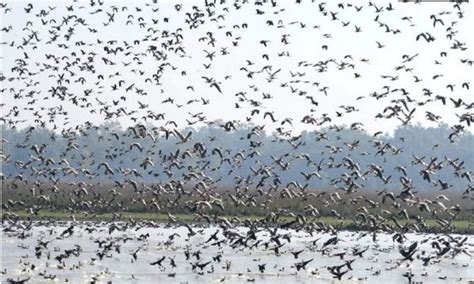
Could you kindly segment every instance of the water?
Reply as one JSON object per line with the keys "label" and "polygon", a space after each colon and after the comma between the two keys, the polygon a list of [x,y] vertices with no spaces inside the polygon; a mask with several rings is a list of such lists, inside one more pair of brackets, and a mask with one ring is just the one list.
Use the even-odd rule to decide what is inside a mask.
{"label": "water", "polygon": [[[428,283],[456,282],[463,283],[474,280],[473,257],[461,252],[454,256],[452,250],[442,257],[432,259],[429,266],[424,266],[420,257],[435,254],[437,250],[430,244],[435,240],[444,239],[448,240],[448,236],[429,234],[406,234],[405,247],[417,240],[420,244],[412,262],[401,261],[402,257],[398,250],[398,243],[394,242],[390,234],[377,234],[377,242],[373,241],[371,233],[341,231],[337,235],[340,241],[335,245],[329,245],[324,255],[321,250],[324,242],[334,236],[327,233],[315,233],[311,236],[308,232],[289,230],[278,230],[278,235],[290,234],[290,242],[280,238],[283,244],[278,255],[271,249],[277,245],[273,242],[266,248],[264,244],[271,238],[268,230],[260,228],[256,235],[259,245],[252,249],[242,246],[232,247],[223,235],[223,229],[214,226],[202,227],[193,227],[196,235],[188,237],[188,229],[183,226],[167,226],[163,224],[155,227],[143,226],[124,228],[125,224],[114,223],[123,230],[116,230],[109,234],[110,223],[77,223],[71,236],[63,238],[58,238],[71,223],[57,223],[50,225],[34,223],[32,229],[26,231],[24,238],[19,238],[21,229],[11,232],[2,232],[2,271],[6,268],[6,273],[2,274],[2,282],[9,278],[20,279],[31,277],[30,282],[39,283],[52,283],[45,277],[54,276],[57,283],[87,283],[95,279],[100,283],[162,283],[240,283],[250,281],[261,283],[332,283],[337,282],[328,270],[327,266],[342,265],[347,260],[355,259],[349,272],[343,276],[343,281],[349,283],[361,281],[372,283],[405,283],[409,281],[402,275],[410,270],[414,275],[413,280]],[[113,242],[112,249],[100,260],[98,255],[99,245],[96,241],[105,241],[103,247]],[[73,248],[80,246],[77,255],[72,255],[60,262],[54,258]],[[474,256],[474,237],[468,236],[467,240],[461,247]],[[43,246],[39,259],[35,255],[35,248],[40,240],[49,242],[46,250]],[[294,265],[298,261],[313,259],[304,270],[297,271]],[[212,245],[215,241],[205,242],[218,229],[217,239],[226,241],[219,246]],[[191,263],[212,261],[202,271],[198,268],[193,271]],[[352,255],[352,248],[370,248],[360,257]],[[201,252],[199,262],[194,255],[186,260],[185,251]],[[245,236],[249,228],[238,227],[230,230]],[[149,265],[164,256],[162,267]],[[305,249],[296,260],[290,252]],[[334,255],[346,251],[344,261]],[[258,265],[266,263],[264,273],[259,272]],[[136,262],[131,254],[139,248]],[[176,233],[180,234],[170,241],[169,236]],[[176,266],[172,268],[170,258],[174,258]],[[256,240],[248,240],[248,245],[254,244]],[[212,258],[222,254],[220,261]],[[460,240],[465,236],[451,235]],[[95,228],[91,233],[85,228]],[[139,237],[149,233],[147,238]],[[348,270],[345,266],[342,271]]]}

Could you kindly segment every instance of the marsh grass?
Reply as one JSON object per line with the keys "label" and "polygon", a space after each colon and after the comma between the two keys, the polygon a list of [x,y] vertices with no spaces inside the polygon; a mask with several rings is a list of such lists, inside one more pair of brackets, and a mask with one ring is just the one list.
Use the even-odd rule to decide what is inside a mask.
{"label": "marsh grass", "polygon": [[[269,217],[270,212],[278,212],[278,220],[272,219],[275,223],[283,223],[295,220],[294,214],[304,215],[308,222],[320,222],[327,225],[349,229],[370,229],[367,223],[363,224],[357,214],[363,212],[365,207],[372,216],[384,216],[383,224],[396,228],[395,223],[383,210],[389,210],[400,225],[413,224],[421,225],[421,231],[447,231],[474,233],[472,203],[470,199],[463,199],[459,192],[449,191],[433,193],[427,192],[417,192],[417,198],[435,200],[440,193],[446,195],[451,201],[441,200],[448,208],[459,204],[461,210],[450,215],[433,205],[431,214],[425,211],[421,212],[418,207],[398,199],[399,208],[395,208],[391,200],[382,204],[382,196],[373,191],[361,190],[356,193],[347,194],[339,192],[341,199],[336,203],[329,197],[334,190],[313,189],[307,191],[314,193],[327,192],[318,198],[314,196],[286,198],[282,198],[278,190],[263,196],[255,190],[249,189],[244,192],[249,196],[253,196],[255,204],[248,202],[244,205],[237,205],[232,202],[229,194],[237,195],[236,190],[231,188],[217,188],[208,193],[223,200],[224,211],[215,206],[211,209],[205,208],[193,212],[183,204],[205,199],[207,196],[190,195],[174,192],[153,193],[153,185],[142,185],[138,191],[130,186],[118,188],[111,184],[98,184],[88,187],[87,194],[78,192],[78,185],[61,183],[55,188],[49,183],[32,185],[23,183],[3,183],[2,194],[3,213],[15,213],[21,218],[70,220],[72,215],[77,220],[116,220],[119,213],[121,219],[147,220],[159,222],[168,222],[168,213],[174,214],[180,222],[196,222],[196,212],[212,217],[225,217],[230,220],[236,217],[242,220],[260,221]],[[315,207],[320,213],[315,216],[311,215],[304,208],[309,205]],[[442,219],[451,221],[451,226],[445,229],[437,222]],[[42,207],[35,215],[27,210],[33,205]],[[410,217],[409,222],[398,213],[405,209]],[[23,202],[23,205],[17,204],[8,207],[9,200]],[[367,200],[372,200],[378,203],[376,207],[371,207]],[[159,209],[150,205],[153,200],[159,205]],[[332,210],[336,211],[342,218],[335,218]],[[50,200],[46,201],[39,196],[49,196]],[[186,188],[184,192],[193,192],[193,188]],[[414,221],[422,217],[424,222]],[[90,206],[85,206],[86,201]]]}

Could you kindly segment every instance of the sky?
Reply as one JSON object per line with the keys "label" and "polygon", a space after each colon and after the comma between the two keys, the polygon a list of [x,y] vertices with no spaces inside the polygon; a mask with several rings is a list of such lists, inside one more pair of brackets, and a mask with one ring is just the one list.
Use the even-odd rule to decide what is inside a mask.
{"label": "sky", "polygon": [[[113,118],[125,126],[133,125],[149,112],[164,114],[165,120],[144,122],[159,126],[174,120],[179,128],[204,126],[206,122],[215,120],[245,122],[255,108],[261,111],[250,119],[254,124],[264,124],[268,132],[280,127],[297,132],[332,125],[349,125],[359,121],[368,132],[392,132],[401,122],[397,119],[375,119],[376,114],[383,113],[387,106],[400,105],[400,99],[408,99],[398,89],[405,89],[412,101],[407,104],[408,112],[416,108],[411,123],[420,123],[424,126],[435,126],[442,122],[451,125],[458,122],[458,115],[474,112],[464,107],[455,108],[448,98],[461,99],[467,104],[472,103],[472,90],[461,86],[473,80],[472,66],[462,63],[463,59],[473,60],[473,3],[461,4],[462,14],[450,3],[412,3],[355,1],[340,3],[302,0],[300,5],[290,1],[279,1],[275,7],[268,3],[261,6],[237,2],[238,10],[231,0],[216,6],[209,17],[202,1],[160,1],[106,2],[92,6],[90,1],[32,1],[34,8],[27,14],[25,10],[29,2],[6,1],[7,8],[2,8],[2,26],[12,30],[2,33],[2,72],[6,79],[2,83],[2,112],[8,115],[15,106],[20,110],[16,119],[25,121],[15,125],[22,127],[36,124],[35,119],[46,120],[46,127],[68,128],[88,122],[99,124],[104,122],[105,113],[98,110],[105,105],[110,105],[108,112],[123,107],[130,115]],[[165,32],[181,34],[180,44],[185,52],[166,51],[167,64],[158,84],[144,80],[156,73],[162,62],[155,59],[149,50],[150,45],[160,47],[170,39]],[[50,89],[58,85],[58,76],[64,73],[71,83],[64,83],[70,95],[64,100],[51,96]],[[192,29],[185,23],[197,5],[205,22]],[[33,76],[20,76],[10,70],[18,63],[21,58]],[[327,115],[332,121],[319,126],[300,122],[307,115],[320,121]],[[57,30],[58,40],[48,43],[56,26],[69,15],[78,15]],[[124,40],[131,48],[116,55],[105,53],[104,46],[125,48]],[[95,73],[87,72],[78,67],[94,56]],[[446,37],[451,31],[466,50],[453,49],[453,40]],[[59,109],[68,113],[48,122],[48,112]],[[84,98],[90,107],[82,107],[72,104],[71,97]],[[421,33],[429,33],[436,39],[432,42],[415,39]],[[441,116],[437,122],[427,121],[426,111]],[[20,44],[34,32],[38,34],[39,42],[33,39],[26,45]],[[144,91],[146,95],[124,90],[131,85]],[[217,82],[221,92],[206,82],[203,76]],[[434,98],[438,95],[447,97],[446,106]],[[386,96],[377,100],[371,94],[388,92]],[[68,68],[73,74],[63,68],[76,59],[79,63]],[[121,80],[126,82],[115,91],[111,88]],[[264,112],[271,112],[277,121],[273,123]],[[105,65],[102,58],[110,59],[116,65]],[[433,26],[433,16],[444,21]],[[331,60],[321,73],[321,62]],[[200,122],[192,114],[199,114],[206,119]],[[56,63],[45,55],[53,55],[59,58]],[[294,125],[280,123],[289,117]],[[76,18],[82,18],[87,26],[77,23]],[[63,36],[73,29],[69,41]],[[42,10],[48,11],[46,17],[39,16]],[[323,5],[327,15],[323,15],[319,5]],[[448,83],[455,85],[453,91],[447,88]],[[171,97],[175,103],[162,103]],[[115,21],[106,23],[113,13]],[[205,55],[215,52],[213,60]],[[44,19],[57,21],[41,24]],[[343,107],[356,110],[347,113]],[[44,66],[57,66],[57,71]],[[318,105],[310,103],[309,95]],[[74,11],[68,11],[66,6],[72,6]],[[423,89],[431,90],[429,97]],[[333,19],[330,12],[338,12]],[[424,105],[418,103],[433,100]],[[406,62],[407,56],[414,59]],[[102,73],[104,80],[97,78]]]}

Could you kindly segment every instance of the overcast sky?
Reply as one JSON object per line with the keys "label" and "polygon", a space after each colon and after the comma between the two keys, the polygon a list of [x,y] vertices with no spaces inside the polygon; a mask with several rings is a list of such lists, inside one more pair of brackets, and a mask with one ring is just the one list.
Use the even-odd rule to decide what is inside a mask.
{"label": "overcast sky", "polygon": [[[276,8],[267,3],[262,6],[246,4],[237,10],[231,1],[217,6],[209,17],[202,1],[160,1],[106,2],[92,6],[89,1],[33,1],[33,9],[26,14],[28,2],[6,1],[7,7],[2,9],[2,26],[11,30],[2,33],[2,71],[6,79],[2,83],[3,112],[7,114],[16,105],[20,110],[17,119],[27,120],[18,126],[34,125],[38,114],[47,121],[50,108],[62,106],[68,115],[60,116],[47,127],[69,127],[89,121],[98,124],[104,122],[104,112],[100,112],[101,102],[111,105],[109,111],[115,111],[120,107],[136,113],[114,119],[126,126],[136,123],[129,118],[143,116],[149,111],[165,114],[165,121],[146,121],[158,125],[174,119],[182,128],[195,119],[188,115],[202,112],[208,122],[218,119],[244,121],[253,109],[260,109],[260,113],[253,116],[252,122],[265,125],[268,130],[276,129],[286,117],[293,119],[293,128],[285,123],[285,129],[312,130],[319,126],[300,123],[303,116],[309,115],[318,121],[327,114],[333,121],[323,126],[361,122],[368,131],[390,131],[400,124],[399,119],[375,119],[376,115],[406,96],[394,89],[405,89],[413,101],[408,104],[408,110],[416,109],[412,123],[419,122],[426,126],[436,126],[438,122],[457,123],[457,114],[473,111],[455,107],[448,98],[462,99],[467,104],[473,103],[472,89],[462,88],[462,84],[473,80],[472,66],[462,63],[462,59],[473,60],[473,3],[461,5],[462,16],[452,3],[401,3],[384,1],[374,1],[375,6],[366,1],[352,1],[357,7],[329,2],[323,6],[327,16],[320,11],[319,2],[303,1],[300,5],[290,1],[278,1]],[[159,47],[171,38],[163,37],[163,31],[175,32],[178,28],[184,52],[166,51],[168,65],[160,77],[160,85],[144,79],[151,78],[161,63],[148,52],[150,45]],[[63,73],[71,82],[67,84],[69,96],[64,100],[51,96],[50,89],[57,86],[58,75]],[[80,69],[78,64],[68,68],[74,75],[62,69],[77,58],[83,64],[91,54],[95,54],[93,63],[97,71],[93,74]],[[205,22],[193,29],[189,29],[187,13],[191,12],[196,4],[205,16]],[[16,65],[15,59],[22,59],[35,75],[19,77],[10,70]],[[55,31],[58,35],[57,40],[49,43],[53,31],[70,14],[83,19],[87,26],[77,23],[75,17]],[[104,46],[125,48],[124,41],[133,47],[116,55],[105,53]],[[93,105],[83,108],[77,106],[70,100],[73,96],[84,98]],[[435,41],[416,40],[418,34],[428,32],[434,37]],[[442,117],[437,122],[427,121],[426,110]],[[202,75],[218,82],[221,93],[205,81]],[[145,96],[124,89],[131,85],[145,91]],[[22,41],[36,31],[39,41],[33,39],[24,46]],[[262,118],[267,111],[273,112],[276,122]],[[388,95],[378,100],[370,95],[375,92],[380,95],[388,90]],[[435,99],[436,95],[447,96],[446,105]],[[319,62],[333,59],[321,72]],[[126,82],[117,90],[111,89],[120,79]],[[340,106],[353,106],[356,111],[348,113]],[[57,62],[45,55],[66,56]],[[443,21],[434,27],[432,15]],[[107,66],[101,58],[106,58],[116,64]],[[406,63],[402,55],[416,56]],[[454,39],[463,44],[453,50]],[[423,88],[432,91],[431,96],[423,95]],[[170,97],[174,100],[174,104],[161,102]],[[318,105],[312,104],[307,96],[312,96]],[[44,65],[58,66],[57,72]],[[63,36],[73,31],[69,41]],[[216,56],[211,59],[205,55],[213,52]],[[453,91],[447,88],[448,83],[455,85]],[[106,24],[113,13],[115,21]],[[434,101],[424,105],[418,104],[430,99]],[[209,31],[215,40],[210,44]],[[47,11],[48,15],[40,16],[42,10]],[[86,97],[84,90],[93,90]],[[201,98],[210,101],[204,106]],[[275,73],[274,78],[269,81],[270,73]],[[454,34],[452,39],[446,38],[449,33]],[[330,12],[338,12],[334,19]],[[264,93],[272,98],[263,99]],[[97,78],[101,73],[105,80]],[[127,101],[119,101],[124,95]],[[118,43],[108,44],[113,39]],[[241,91],[245,96],[236,96]],[[257,108],[252,102],[260,103]],[[201,122],[192,126],[205,125]],[[66,10],[72,5],[73,11]],[[57,45],[66,44],[66,48]]]}

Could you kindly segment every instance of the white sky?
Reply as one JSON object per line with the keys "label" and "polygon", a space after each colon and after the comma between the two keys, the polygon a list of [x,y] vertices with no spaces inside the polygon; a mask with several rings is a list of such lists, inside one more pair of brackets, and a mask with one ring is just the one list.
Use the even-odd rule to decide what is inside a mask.
{"label": "white sky", "polygon": [[[383,93],[386,85],[391,89],[404,88],[415,101],[409,104],[410,109],[416,107],[414,122],[420,122],[427,127],[438,125],[425,119],[425,110],[443,117],[440,121],[452,124],[457,122],[456,113],[474,112],[463,107],[455,109],[449,99],[444,107],[439,100],[420,107],[416,103],[440,95],[455,99],[460,98],[468,104],[472,103],[472,84],[470,90],[461,87],[464,82],[471,82],[473,78],[472,67],[461,63],[461,59],[473,60],[473,3],[462,5],[463,18],[459,17],[452,3],[392,3],[394,10],[387,12],[388,1],[374,1],[376,7],[386,7],[379,13],[365,1],[351,1],[363,9],[358,12],[352,7],[339,8],[337,2],[329,2],[324,6],[327,11],[337,11],[338,20],[331,20],[331,15],[323,16],[318,7],[319,2],[303,1],[302,5],[290,1],[279,1],[277,7],[248,4],[236,11],[230,0],[227,4],[217,6],[213,19],[222,14],[225,18],[207,22],[191,31],[184,22],[193,5],[199,3],[203,13],[207,14],[203,6],[204,1],[161,1],[155,5],[151,1],[115,2],[105,1],[104,5],[91,7],[88,1],[33,1],[33,10],[27,15],[24,9],[28,2],[6,1],[9,12],[2,8],[2,27],[12,26],[12,31],[2,33],[2,69],[5,78],[16,76],[10,72],[16,58],[24,58],[23,51],[28,53],[28,70],[39,74],[2,83],[2,97],[4,115],[16,105],[21,109],[18,118],[26,120],[21,126],[34,124],[33,111],[47,119],[48,108],[62,106],[68,112],[66,128],[86,122],[101,123],[105,120],[103,114],[91,114],[89,110],[101,108],[95,98],[109,104],[126,95],[126,101],[110,107],[111,112],[122,106],[128,111],[137,110],[135,114],[117,119],[125,126],[133,124],[129,117],[142,117],[149,109],[157,113],[165,113],[166,120],[176,120],[181,128],[186,126],[186,119],[193,120],[188,114],[201,112],[211,121],[216,119],[244,121],[254,107],[247,102],[238,102],[237,92],[245,92],[246,98],[261,102],[261,112],[251,120],[256,124],[266,124],[267,130],[275,129],[287,117],[292,118],[294,126],[285,125],[285,129],[312,130],[318,126],[299,123],[306,114],[318,118],[327,113],[335,124],[350,124],[356,121],[362,122],[366,130],[390,132],[401,122],[397,119],[374,119],[391,101],[403,98],[400,92],[392,92],[385,98],[378,100],[369,96],[372,92]],[[160,31],[153,36],[160,36],[165,29],[172,32],[181,27],[186,58],[168,52],[168,60],[176,69],[167,68],[161,80],[161,87],[144,81],[157,70],[159,63],[146,51],[151,44],[158,46],[166,39],[155,41],[142,41],[150,27]],[[71,80],[67,91],[83,98],[85,89],[92,89],[93,93],[86,99],[92,104],[92,108],[80,108],[68,100],[63,101],[50,97],[49,88],[56,85],[53,70],[40,70],[43,64],[54,64],[53,59],[47,60],[45,54],[69,57],[59,62],[59,73],[63,73]],[[51,36],[48,31],[65,17],[74,14],[85,20],[98,33],[90,33],[88,29],[80,25],[74,27],[74,34],[68,42],[64,37],[69,27],[60,28],[58,40],[52,44],[46,44]],[[76,74],[72,77],[61,69],[74,59],[70,52],[80,54],[82,50],[96,53],[95,62],[97,73],[92,76],[75,66],[70,69]],[[103,45],[110,40],[118,40],[114,47],[124,46],[123,39],[133,46],[133,40],[141,40],[140,45],[135,45],[131,52],[147,54],[139,56],[141,65],[130,56],[106,54]],[[320,72],[312,65],[329,59],[354,64],[354,68],[338,69],[334,63],[329,63],[327,72]],[[267,72],[257,73],[251,78],[240,68],[257,71],[270,64],[273,72],[282,69],[270,83]],[[452,25],[456,40],[466,44],[467,50],[451,49],[453,42],[446,37],[446,29]],[[16,48],[33,31],[37,31],[40,41],[23,49]],[[48,6],[56,6],[45,19],[55,19],[57,23],[41,24],[41,18],[36,16],[42,9],[49,10]],[[221,84],[222,94],[204,82],[201,76],[211,77]],[[416,41],[416,35],[426,31],[436,38],[435,42]],[[124,90],[132,83],[137,87],[145,90],[148,95],[142,96]],[[103,26],[112,10],[112,5],[118,7],[114,22],[107,26]],[[400,29],[400,34],[385,33],[386,28],[373,20],[377,17],[392,30]],[[211,31],[215,40],[215,46],[208,45],[208,40],[198,41]],[[272,111],[278,121],[274,123],[262,117],[265,111]],[[116,92],[110,87],[121,79],[127,82]],[[418,55],[412,62],[403,63],[403,54]],[[340,105],[354,106],[358,112],[345,113]],[[431,14],[443,20],[444,26],[438,24],[434,28]],[[173,98],[178,106],[160,103],[168,97]],[[116,63],[113,67],[103,65],[102,56]],[[312,95],[319,105],[311,105],[305,95]],[[217,53],[211,63],[204,50]],[[401,65],[414,69],[410,72],[393,69]],[[431,97],[423,96],[423,87],[433,91]],[[54,124],[61,128],[65,118],[58,117]],[[290,87],[306,92],[303,96],[291,92]],[[398,80],[382,79],[381,75],[398,76]],[[287,34],[289,45],[282,44],[281,36]],[[288,51],[291,57],[279,57],[277,53]],[[20,89],[25,89],[20,99],[13,99]],[[131,69],[137,69],[145,72],[143,76],[136,75]],[[202,105],[200,97],[211,100],[209,105]],[[446,88],[447,83],[456,85],[453,92]],[[220,55],[221,48],[227,48],[229,55]],[[32,90],[39,92],[30,97],[23,96]],[[262,93],[271,94],[272,99],[262,99]],[[148,109],[140,109],[138,101],[148,105]],[[174,8],[177,3],[184,3],[179,12]],[[233,28],[246,22],[249,28]],[[139,27],[139,17],[143,17],[144,28]],[[68,45],[67,51],[57,46],[61,43]],[[303,73],[302,77],[292,77],[290,73]],[[265,11],[263,15],[256,15],[256,8]],[[86,46],[74,46],[77,41],[83,41]],[[66,11],[66,6],[74,6],[74,12]],[[83,76],[86,83],[73,82]],[[436,74],[444,74],[440,79],[431,79]],[[260,40],[268,40],[267,47],[260,44]],[[120,77],[108,78],[116,72],[120,72]],[[97,74],[103,74],[106,80],[98,80]],[[327,87],[327,96],[318,89]],[[192,99],[199,99],[197,103],[185,104]],[[232,44],[240,36],[238,48]],[[423,80],[415,84],[414,75]],[[344,113],[343,117],[336,117],[336,111]],[[270,60],[263,59],[261,54],[268,54]],[[447,57],[439,57],[442,51],[447,52]],[[80,55],[80,61],[84,62],[88,57]],[[267,26],[267,20],[273,21],[274,26]],[[34,24],[24,29],[28,20]],[[376,41],[386,46],[378,49]],[[32,82],[40,82],[35,86],[26,86]],[[355,33],[355,25],[363,30]],[[362,58],[369,59],[370,63],[361,62]],[[205,69],[203,65],[210,63],[212,67]],[[151,122],[163,126],[164,121]],[[169,24],[163,21],[164,17],[169,17]],[[186,86],[194,86],[194,91],[188,90]],[[121,62],[133,62],[125,67]],[[33,107],[34,111],[22,109],[26,107]],[[354,78],[354,73],[360,74],[361,78]],[[134,7],[140,7],[143,11],[137,12]],[[128,18],[134,23],[125,25]],[[121,6],[127,6],[128,10],[122,11]],[[255,64],[248,66],[247,59]],[[306,67],[297,63],[305,61]],[[37,99],[32,106],[27,103]],[[235,102],[242,108],[235,109]],[[230,12],[222,12],[226,6]],[[225,36],[228,30],[233,36]],[[100,8],[101,12],[90,14]],[[151,8],[160,8],[156,13]],[[329,50],[321,49],[326,44]],[[68,26],[74,25],[74,18]],[[435,65],[435,59],[442,64]],[[180,74],[186,70],[186,77]],[[353,59],[344,57],[349,54]],[[104,43],[97,44],[98,39]]]}

